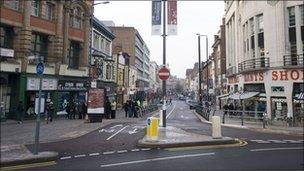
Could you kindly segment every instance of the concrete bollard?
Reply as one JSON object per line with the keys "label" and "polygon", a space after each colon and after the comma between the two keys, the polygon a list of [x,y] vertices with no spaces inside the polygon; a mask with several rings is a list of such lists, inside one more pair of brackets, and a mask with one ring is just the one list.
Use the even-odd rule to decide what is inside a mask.
{"label": "concrete bollard", "polygon": [[159,126],[162,127],[163,125],[163,110],[160,110],[159,113]]}
{"label": "concrete bollard", "polygon": [[221,128],[220,117],[218,116],[213,116],[212,119],[212,137],[215,139],[221,139],[222,137],[221,132]]}

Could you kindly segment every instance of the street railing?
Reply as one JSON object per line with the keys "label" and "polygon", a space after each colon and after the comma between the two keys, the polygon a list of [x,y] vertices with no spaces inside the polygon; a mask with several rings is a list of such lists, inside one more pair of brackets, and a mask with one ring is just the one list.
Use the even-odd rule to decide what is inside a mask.
{"label": "street railing", "polygon": [[284,61],[284,66],[302,66],[304,65],[304,61],[303,63],[304,59],[303,54],[299,54],[301,55],[286,55],[283,57]]}
{"label": "street railing", "polygon": [[208,121],[209,121],[209,117],[212,112],[212,115],[214,115],[215,110],[213,110],[210,108],[200,105],[196,105],[195,107],[195,111],[205,119]]}

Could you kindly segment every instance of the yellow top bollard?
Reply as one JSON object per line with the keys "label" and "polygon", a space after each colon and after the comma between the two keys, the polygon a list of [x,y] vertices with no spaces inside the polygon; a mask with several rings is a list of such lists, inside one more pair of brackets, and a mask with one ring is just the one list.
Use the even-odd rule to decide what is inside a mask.
{"label": "yellow top bollard", "polygon": [[159,122],[158,124],[159,119],[155,117],[151,117],[147,118],[147,136],[146,134],[147,140],[158,140],[158,126]]}

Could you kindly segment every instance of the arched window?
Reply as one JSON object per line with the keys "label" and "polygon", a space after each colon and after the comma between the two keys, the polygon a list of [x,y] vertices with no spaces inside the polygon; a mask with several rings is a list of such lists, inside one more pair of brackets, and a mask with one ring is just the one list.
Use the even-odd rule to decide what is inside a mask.
{"label": "arched window", "polygon": [[70,26],[76,28],[81,29],[82,27],[83,14],[83,10],[79,7],[76,7],[70,10]]}

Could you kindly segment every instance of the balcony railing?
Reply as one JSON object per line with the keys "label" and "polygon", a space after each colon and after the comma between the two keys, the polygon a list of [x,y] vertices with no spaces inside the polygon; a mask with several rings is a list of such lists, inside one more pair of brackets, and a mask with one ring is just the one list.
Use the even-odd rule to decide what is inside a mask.
{"label": "balcony railing", "polygon": [[226,70],[226,76],[231,76],[235,74],[236,74],[236,67],[234,66],[230,67]]}
{"label": "balcony railing", "polygon": [[303,54],[299,55],[286,55],[283,57],[284,61],[282,62],[284,62],[284,66],[303,66],[304,63],[302,62],[304,61]]}
{"label": "balcony railing", "polygon": [[269,58],[263,57],[259,58],[256,58],[244,61],[238,64],[238,72],[248,71],[249,70],[264,69],[269,67]]}

